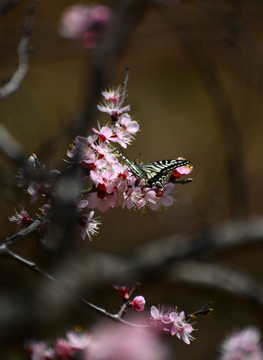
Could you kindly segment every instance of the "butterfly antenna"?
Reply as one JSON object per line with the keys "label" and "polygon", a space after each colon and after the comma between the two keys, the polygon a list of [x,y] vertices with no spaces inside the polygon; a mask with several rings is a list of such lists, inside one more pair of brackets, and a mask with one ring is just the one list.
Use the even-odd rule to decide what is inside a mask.
{"label": "butterfly antenna", "polygon": [[133,162],[136,164],[140,163],[139,162],[139,158],[141,154],[141,152],[139,152],[137,157],[135,161]]}
{"label": "butterfly antenna", "polygon": [[109,143],[106,144],[114,151],[114,153],[121,157],[124,162],[130,166],[131,164],[131,163],[128,159],[123,151],[121,151],[113,146]]}

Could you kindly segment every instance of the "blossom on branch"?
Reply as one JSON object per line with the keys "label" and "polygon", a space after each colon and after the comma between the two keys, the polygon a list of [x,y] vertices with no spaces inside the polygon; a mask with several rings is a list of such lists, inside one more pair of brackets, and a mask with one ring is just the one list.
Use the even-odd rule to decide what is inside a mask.
{"label": "blossom on branch", "polygon": [[88,237],[91,242],[93,236],[99,235],[98,234],[99,225],[102,224],[95,218],[93,218],[94,214],[94,211],[91,211],[89,214],[84,217],[81,218],[81,220],[80,225],[82,229],[81,232],[81,236],[84,241],[87,235]]}
{"label": "blossom on branch", "polygon": [[[98,109],[109,114],[111,119],[101,127],[99,123],[97,128],[92,128],[93,134],[86,136],[77,136],[67,153],[69,159],[69,167],[77,165],[81,170],[81,185],[85,186],[89,180],[88,188],[77,194],[76,213],[77,219],[80,226],[82,239],[96,235],[100,224],[94,216],[94,211],[87,211],[87,207],[92,210],[96,208],[103,212],[111,208],[118,207],[143,210],[148,208],[154,211],[162,207],[172,206],[174,200],[172,194],[174,187],[169,178],[169,169],[173,169],[173,164],[178,165],[177,161],[169,160],[142,164],[130,161],[116,147],[116,143],[125,148],[131,144],[140,128],[138,122],[129,115],[130,105],[124,105],[127,95],[126,88],[128,75],[123,84],[111,89],[102,91],[103,105],[98,105]],[[20,181],[19,186],[27,187],[27,191],[31,198],[31,203],[37,200],[39,194],[46,199],[47,203],[39,208],[49,211],[42,211],[47,223],[52,216],[52,211],[56,201],[58,180],[61,173],[57,170],[46,171],[45,166],[39,163],[37,156],[33,154],[27,161],[27,166],[19,172]],[[187,165],[178,167],[175,171],[170,170],[173,178],[188,174],[192,171],[192,166],[187,161],[178,163]],[[82,31],[84,25],[81,16],[86,17],[86,6],[72,9],[77,13],[71,18],[77,20],[81,18],[78,31]],[[21,222],[27,221],[25,217],[21,214],[12,217],[12,221]]]}
{"label": "blossom on branch", "polygon": [[15,222],[20,226],[32,224],[33,220],[29,215],[27,211],[25,211],[21,206],[20,212],[15,211],[15,215],[9,217],[9,221],[14,222]]}
{"label": "blossom on branch", "polygon": [[158,310],[155,306],[151,306],[151,322],[152,326],[156,327],[162,330],[170,332],[172,336],[176,335],[178,338],[183,340],[186,344],[190,344],[190,341],[194,340],[194,338],[191,334],[194,329],[193,329],[192,325],[185,321],[185,314],[183,310],[179,313],[170,310],[165,312],[164,309]]}

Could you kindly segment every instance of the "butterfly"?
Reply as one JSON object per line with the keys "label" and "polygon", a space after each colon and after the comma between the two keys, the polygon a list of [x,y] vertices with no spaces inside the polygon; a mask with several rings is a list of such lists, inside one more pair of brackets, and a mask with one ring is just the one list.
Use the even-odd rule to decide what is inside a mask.
{"label": "butterfly", "polygon": [[146,186],[151,187],[155,186],[159,188],[163,188],[168,177],[170,172],[175,169],[184,166],[186,166],[191,169],[192,166],[189,160],[182,159],[164,160],[155,161],[147,163],[138,163],[132,162],[125,157],[122,153],[110,144],[108,143],[107,145],[112,148],[117,155],[121,157],[128,166],[133,174],[145,182]]}

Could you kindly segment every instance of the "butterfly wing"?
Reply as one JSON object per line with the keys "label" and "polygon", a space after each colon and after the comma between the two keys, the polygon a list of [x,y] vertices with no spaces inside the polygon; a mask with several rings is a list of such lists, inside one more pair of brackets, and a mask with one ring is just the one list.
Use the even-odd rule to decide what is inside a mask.
{"label": "butterfly wing", "polygon": [[156,161],[149,163],[147,163],[139,164],[140,168],[143,170],[146,175],[146,179],[144,179],[147,185],[151,187],[155,186],[163,188],[164,186],[165,181],[167,178],[169,173],[173,170],[180,167],[185,166],[190,164],[190,161],[183,159],[174,159],[172,160],[164,160]]}
{"label": "butterfly wing", "polygon": [[108,142],[108,146],[113,149],[116,154],[122,158],[124,162],[128,165],[132,173],[139,178],[143,180],[147,186],[151,187],[155,186],[158,187],[163,188],[166,180],[170,172],[171,171],[177,168],[191,164],[190,161],[184,159],[162,160],[146,163],[137,164],[137,163],[129,161],[119,150],[114,147]]}

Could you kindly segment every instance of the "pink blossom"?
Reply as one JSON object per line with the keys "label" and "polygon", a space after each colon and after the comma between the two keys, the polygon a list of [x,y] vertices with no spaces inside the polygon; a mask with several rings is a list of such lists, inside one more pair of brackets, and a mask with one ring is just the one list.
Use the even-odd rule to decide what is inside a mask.
{"label": "pink blossom", "polygon": [[[178,178],[183,175],[187,175],[192,172],[193,168],[194,167],[190,164],[187,164],[187,165],[179,167],[173,170],[173,176],[176,178]],[[180,157],[179,156],[178,160],[185,160],[184,158]]]}
{"label": "pink blossom", "polygon": [[99,130],[97,130],[94,128],[92,128],[93,131],[98,134],[98,139],[101,141],[112,140],[113,138],[113,136],[112,129],[107,126],[103,126],[101,129],[99,125]]}
{"label": "pink blossom", "polygon": [[[101,192],[105,192],[105,196],[107,194],[112,194],[114,190],[117,179],[117,175],[115,171],[111,168],[107,169],[103,169],[101,172],[97,172],[92,170],[90,172],[90,178]],[[103,196],[102,193],[101,196]]]}
{"label": "pink blossom", "polygon": [[[103,104],[97,105],[97,107],[100,111],[108,113],[112,118],[112,119],[115,123],[118,119],[118,115],[128,111],[130,111],[130,105],[123,106],[122,107],[123,103],[122,99],[125,99],[125,93],[123,93],[123,88],[120,86],[116,87],[118,88],[106,90],[102,92],[103,98],[104,96]],[[115,127],[116,131],[117,127]]]}
{"label": "pink blossom", "polygon": [[156,306],[151,306],[151,318],[155,321],[162,321],[162,316],[163,316],[162,312],[155,307]]}
{"label": "pink blossom", "polygon": [[89,196],[89,206],[92,210],[93,209],[97,207],[100,211],[104,212],[111,208],[115,207],[116,204],[118,199],[114,193],[112,194],[107,194],[106,189],[103,184],[97,187],[96,192],[91,193]]}
{"label": "pink blossom", "polygon": [[101,112],[105,112],[109,114],[111,117],[115,117],[120,114],[124,112],[130,111],[130,105],[128,105],[121,107],[119,103],[109,102],[104,101],[104,105],[97,105],[97,107]]}
{"label": "pink blossom", "polygon": [[183,340],[186,344],[190,344],[190,340],[192,340],[195,338],[190,333],[194,330],[193,329],[192,325],[186,322],[185,319],[185,315],[184,311],[182,311],[178,314],[175,312],[170,313],[169,317],[173,320],[170,332],[171,332],[171,335],[176,335],[178,338]]}
{"label": "pink blossom", "polygon": [[94,339],[96,339],[92,344],[85,349],[83,358],[86,360],[152,360],[163,360],[167,358],[167,350],[161,342],[161,340],[157,332],[148,327],[128,327],[112,323],[108,325],[104,323],[103,325],[96,328],[94,332]]}
{"label": "pink blossom", "polygon": [[121,115],[116,124],[116,126],[121,128],[125,129],[128,133],[133,134],[137,133],[139,130],[139,124],[137,121],[131,120],[131,118],[129,114],[125,113]]}
{"label": "pink blossom", "polygon": [[124,128],[120,128],[122,129],[115,128],[114,136],[115,135],[114,141],[118,142],[122,147],[127,148],[127,145],[130,145],[132,141],[132,135]]}
{"label": "pink blossom", "polygon": [[158,309],[154,306],[152,306],[151,309],[150,313],[151,315],[151,324],[155,327],[157,327],[166,331],[170,331],[168,330],[167,329],[167,325],[170,325],[173,321],[169,316],[169,311],[165,313],[163,308],[159,309]]}
{"label": "pink blossom", "polygon": [[134,311],[140,311],[144,310],[145,304],[146,302],[144,297],[142,296],[137,296],[131,301],[130,302],[131,306]]}
{"label": "pink blossom", "polygon": [[114,160],[111,164],[109,161],[106,168],[97,169],[100,171],[90,171],[90,178],[96,186],[95,190],[96,192],[91,193],[89,197],[89,204],[90,208],[98,207],[102,211],[106,211],[110,207],[118,206],[121,205],[121,193],[125,190],[126,186],[125,182],[126,176],[125,170],[122,165],[115,161],[115,155]]}
{"label": "pink blossom", "polygon": [[101,34],[105,29],[110,22],[112,18],[112,11],[109,7],[101,5],[93,6],[89,6],[82,4],[78,4],[76,5],[70,6],[63,11],[59,27],[59,33],[62,37],[66,38],[75,39],[81,39],[84,46],[89,49],[95,46]]}
{"label": "pink blossom", "polygon": [[91,18],[90,7],[86,5],[82,4],[75,4],[77,5],[70,6],[65,9],[62,14],[59,27],[59,33],[62,37],[75,39],[80,37],[88,27],[90,24]]}
{"label": "pink blossom", "polygon": [[260,332],[256,327],[250,326],[238,331],[236,331],[231,335],[224,340],[221,346],[221,353],[220,360],[237,360],[235,359],[244,360],[263,360],[263,351],[262,346],[260,343]]}
{"label": "pink blossom", "polygon": [[138,202],[138,209],[141,209],[147,206],[150,208],[151,208],[156,205],[158,198],[157,198],[155,189],[151,188],[149,188],[143,187],[143,196]]}
{"label": "pink blossom", "polygon": [[185,315],[183,311],[179,313],[169,310],[165,312],[163,309],[159,310],[153,305],[151,308],[151,324],[156,327],[165,331],[169,331],[172,335],[176,335],[178,338],[183,340],[186,344],[190,344],[190,340],[194,339],[191,333],[193,330],[193,326],[185,321]]}
{"label": "pink blossom", "polygon": [[123,194],[123,199],[122,206],[123,208],[127,207],[129,209],[133,208],[137,208],[139,209],[143,207],[142,200],[143,195],[142,190],[140,187],[131,187],[133,186],[127,188],[127,189]]}
{"label": "pink blossom", "polygon": [[20,226],[24,225],[28,225],[32,223],[33,219],[31,218],[30,217],[28,213],[21,207],[20,212],[15,211],[15,215],[9,217],[9,221],[14,222],[15,222]]}
{"label": "pink blossom", "polygon": [[171,195],[168,194],[173,190],[174,187],[174,184],[170,183],[167,183],[164,187],[163,189],[156,188],[155,191],[156,198],[155,196],[154,201],[155,202],[151,201],[149,204],[149,207],[153,210],[159,209],[158,208],[163,205],[165,207],[173,205],[174,199]]}
{"label": "pink blossom", "polygon": [[98,235],[99,224],[100,226],[101,224],[97,219],[93,218],[94,214],[94,211],[92,211],[84,218],[83,216],[81,219],[80,225],[82,229],[81,232],[81,236],[84,241],[87,235],[88,236],[90,241],[92,240],[92,237]]}
{"label": "pink blossom", "polygon": [[67,335],[66,333],[68,343],[75,349],[81,350],[82,349],[86,348],[92,341],[92,336],[87,334],[84,332],[79,333],[73,332],[67,332]]}
{"label": "pink blossom", "polygon": [[94,149],[97,154],[97,158],[100,159],[104,159],[106,163],[110,163],[106,166],[109,167],[109,165],[115,162],[118,162],[116,155],[112,153],[112,151],[110,147],[104,142],[100,142],[99,144],[94,144],[92,147],[94,152]]}
{"label": "pink blossom", "polygon": [[107,90],[102,91],[101,93],[105,100],[112,102],[119,102],[119,101],[121,97],[121,93],[122,89],[121,86],[116,87],[118,88],[114,88]]}
{"label": "pink blossom", "polygon": [[46,343],[41,341],[42,342],[29,341],[29,342],[25,344],[25,348],[30,357],[31,360],[54,360],[56,359],[54,350],[49,347]]}
{"label": "pink blossom", "polygon": [[130,292],[131,288],[127,286],[121,285],[114,285],[114,287],[119,293],[121,297],[122,298],[126,300],[128,300],[130,295]]}
{"label": "pink blossom", "polygon": [[77,353],[80,352],[85,349],[90,345],[92,341],[92,337],[84,333],[80,333],[80,334],[73,332],[68,332],[67,335],[67,339],[58,339],[56,342],[55,349],[55,353],[58,359],[63,360],[72,360],[73,358],[78,357]]}
{"label": "pink blossom", "polygon": [[99,25],[99,24],[103,25],[107,25],[112,19],[112,11],[108,6],[102,5],[97,5],[92,7],[91,8],[91,16],[93,24],[94,25]]}
{"label": "pink blossom", "polygon": [[57,355],[58,359],[65,360],[71,360],[76,351],[74,347],[73,347],[64,339],[58,339],[56,342],[55,349],[56,357]]}
{"label": "pink blossom", "polygon": [[80,200],[77,204],[78,211],[81,211],[88,206],[88,200],[86,199],[82,199],[84,200]]}

